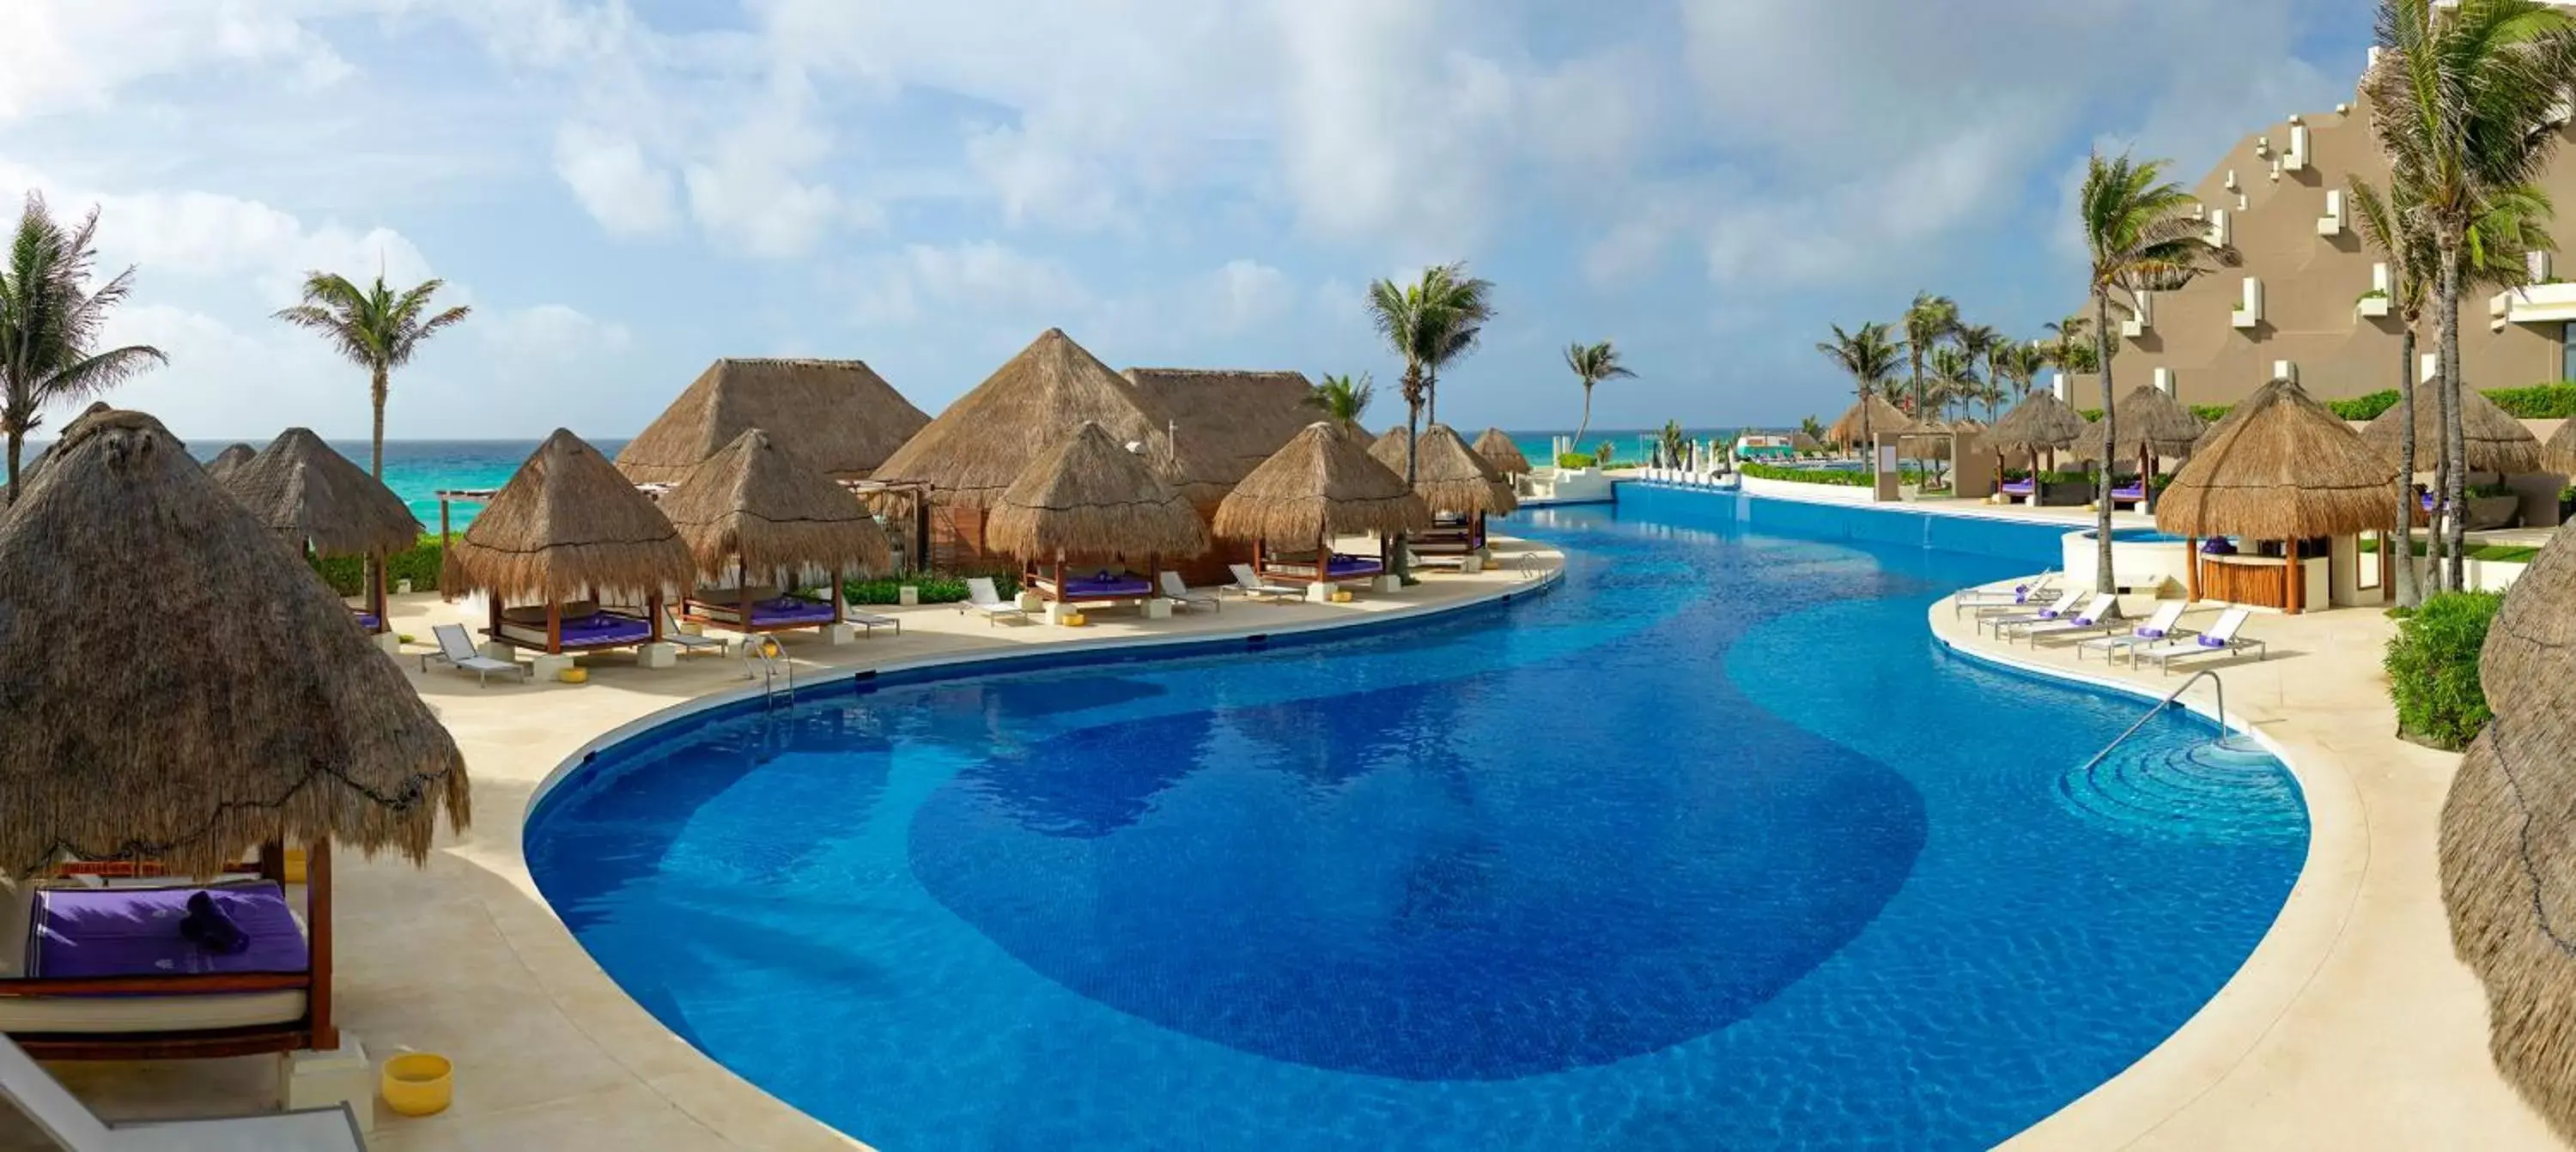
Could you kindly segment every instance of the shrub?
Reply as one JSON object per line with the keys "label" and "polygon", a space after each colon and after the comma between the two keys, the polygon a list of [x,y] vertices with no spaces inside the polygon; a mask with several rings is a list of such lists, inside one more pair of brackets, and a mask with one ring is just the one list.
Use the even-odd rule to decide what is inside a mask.
{"label": "shrub", "polygon": [[2523,388],[2483,390],[2483,394],[2510,415],[2524,419],[2547,419],[2576,417],[2576,382],[2562,381]]}
{"label": "shrub", "polygon": [[[437,536],[423,535],[410,550],[391,554],[387,559],[386,589],[390,593],[402,579],[410,580],[415,592],[438,591],[443,555]],[[363,595],[363,560],[356,557],[334,557],[318,561],[316,567],[328,585],[341,596],[351,597]]]}
{"label": "shrub", "polygon": [[2224,419],[2232,409],[2232,405],[2190,405],[2189,410],[2205,422],[2214,423]]}
{"label": "shrub", "polygon": [[2465,494],[2469,499],[2482,499],[2516,495],[2516,490],[2506,483],[2497,482],[2468,485]]}
{"label": "shrub", "polygon": [[2388,389],[2356,397],[2326,401],[2327,406],[2338,418],[2349,421],[2367,421],[2375,418],[2399,403],[2400,395],[2396,389]]}
{"label": "shrub", "polygon": [[[1869,487],[1875,482],[1869,472],[1859,470],[1798,468],[1747,462],[1737,466],[1738,473],[1751,478],[1838,486]],[[1919,469],[1903,468],[1900,473],[1902,481],[1913,482],[1920,479]]]}
{"label": "shrub", "polygon": [[988,576],[994,581],[997,591],[1006,598],[1013,596],[1020,590],[1019,572],[1006,570],[989,572],[931,573],[848,581],[844,585],[844,597],[849,604],[890,605],[899,603],[899,588],[908,585],[917,587],[921,604],[957,603],[968,599],[967,579],[974,576]]}
{"label": "shrub", "polygon": [[1559,454],[1556,460],[1556,466],[1561,469],[1577,470],[1592,467],[1596,461],[1592,455],[1579,452],[1566,452]]}
{"label": "shrub", "polygon": [[2478,661],[2491,621],[2503,599],[2502,592],[2459,592],[2434,595],[2411,613],[2400,618],[2397,635],[2390,639],[2383,666],[2390,679],[2390,692],[2402,734],[2441,748],[2465,748],[2491,717],[2480,683]]}

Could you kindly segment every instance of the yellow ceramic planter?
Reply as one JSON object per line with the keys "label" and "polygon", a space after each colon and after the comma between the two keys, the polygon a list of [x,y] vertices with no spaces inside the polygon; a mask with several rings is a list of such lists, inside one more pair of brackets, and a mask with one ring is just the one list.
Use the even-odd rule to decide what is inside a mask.
{"label": "yellow ceramic planter", "polygon": [[387,1105],[398,1114],[417,1117],[431,1115],[445,1110],[453,1100],[452,1064],[446,1057],[431,1053],[415,1052],[395,1056],[385,1062],[381,1073],[380,1090]]}
{"label": "yellow ceramic planter", "polygon": [[588,678],[588,669],[576,666],[564,669],[557,678],[563,683],[576,684],[586,683]]}

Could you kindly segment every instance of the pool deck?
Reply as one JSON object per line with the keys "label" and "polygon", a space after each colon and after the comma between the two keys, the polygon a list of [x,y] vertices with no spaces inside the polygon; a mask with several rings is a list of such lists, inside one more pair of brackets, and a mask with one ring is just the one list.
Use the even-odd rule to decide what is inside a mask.
{"label": "pool deck", "polygon": [[[2003,1146],[2021,1152],[2057,1149],[2473,1148],[2490,1151],[2564,1147],[2495,1072],[2486,1052],[2486,1002],[2474,976],[2454,958],[2436,872],[2437,819],[2460,757],[2397,740],[2379,657],[2395,625],[2377,610],[2343,609],[2296,616],[2257,614],[2244,634],[2268,642],[2268,657],[2199,661],[2220,670],[2230,721],[2257,733],[2296,773],[2309,807],[2312,837],[2305,867],[2273,927],[2234,978],[2180,1030],[2128,1070]],[[2049,676],[2139,693],[2141,709],[2181,685],[2187,673],[2113,668],[2064,644],[2037,648],[1979,635],[1945,598],[1928,613],[1932,635],[1953,650]],[[2184,697],[2197,711],[2215,711],[2206,680]],[[2124,598],[2126,616],[2153,611],[2149,597]],[[2215,607],[2187,613],[2183,627],[2206,627]]]}
{"label": "pool deck", "polygon": [[[472,772],[474,827],[461,837],[442,833],[426,870],[391,859],[335,861],[338,1020],[376,1062],[407,1048],[437,1052],[456,1061],[454,1106],[433,1118],[407,1119],[377,1107],[373,1152],[486,1152],[497,1149],[801,1152],[865,1147],[782,1103],[695,1051],[628,998],[589,957],[538,894],[521,850],[523,819],[542,782],[586,745],[640,721],[704,706],[748,691],[744,661],[715,655],[684,656],[676,669],[643,670],[625,653],[588,658],[589,684],[478,682],[448,669],[421,673],[414,644],[403,659],[407,675],[454,735]],[[1475,575],[1437,573],[1398,593],[1360,595],[1352,604],[1254,603],[1227,596],[1222,609],[1145,622],[1126,610],[1099,613],[1087,628],[984,621],[943,605],[875,610],[901,618],[903,629],[835,648],[810,632],[781,639],[801,676],[851,669],[943,663],[1025,653],[1291,633],[1438,614],[1539,589],[1562,573],[1562,553],[1532,543],[1496,538],[1497,567]],[[275,1057],[212,1061],[51,1065],[72,1089],[110,1120],[236,1114],[273,1107]],[[394,599],[395,630],[426,638],[432,623],[469,621],[467,606],[419,594]],[[15,1110],[0,1105],[0,1151],[53,1149]]]}

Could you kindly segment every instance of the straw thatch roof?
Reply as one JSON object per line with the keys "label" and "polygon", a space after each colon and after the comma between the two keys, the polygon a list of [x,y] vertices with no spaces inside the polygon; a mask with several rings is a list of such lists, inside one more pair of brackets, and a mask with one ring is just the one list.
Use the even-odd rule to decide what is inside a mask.
{"label": "straw thatch roof", "polygon": [[[114,410],[105,401],[95,401],[66,424],[60,436],[21,465],[19,482],[30,485],[34,476],[48,461],[61,441],[70,438],[73,430],[84,420]],[[10,486],[0,478],[0,503],[11,499]]]}
{"label": "straw thatch roof", "polygon": [[1865,402],[1857,402],[1829,426],[1825,439],[1847,447],[1861,445],[1863,438],[1863,411],[1868,411],[1868,431],[1871,436],[1895,434],[1913,423],[1913,419],[1884,398],[1873,393]]}
{"label": "straw thatch roof", "polygon": [[1428,525],[1429,512],[1420,497],[1406,488],[1400,476],[1371,457],[1361,436],[1329,422],[1315,422],[1243,480],[1221,504],[1214,521],[1214,534],[1223,539],[1301,542],[1332,535],[1379,535],[1419,529]]}
{"label": "straw thatch roof", "polygon": [[[108,412],[68,428],[51,462],[0,526],[0,695],[0,866],[19,876],[50,866],[65,850],[93,858],[150,856],[200,875],[270,839],[330,840],[425,860],[441,809],[458,829],[469,819],[467,771],[456,745],[398,670],[349,622],[347,609],[289,552],[264,539],[259,522],[214,483],[157,420],[138,412]],[[184,578],[137,581],[65,579],[65,573],[185,573]],[[187,635],[172,635],[171,621],[187,621]]]}
{"label": "straw thatch roof", "polygon": [[1506,515],[1518,506],[1513,486],[1482,456],[1470,449],[1454,430],[1444,424],[1434,424],[1425,430],[1418,443],[1415,490],[1434,513]]}
{"label": "straw thatch roof", "polygon": [[2275,379],[2240,405],[2234,420],[2198,448],[2156,503],[2156,524],[2164,532],[2197,537],[2231,535],[2260,540],[2300,539],[2371,531],[2387,523],[2395,476],[2394,463],[2291,381]]}
{"label": "straw thatch roof", "polygon": [[2070,447],[2090,426],[2083,416],[2049,391],[2041,390],[2032,392],[1996,422],[1984,438],[1986,445],[2000,450],[2032,452]]}
{"label": "straw thatch roof", "polygon": [[2576,419],[2564,420],[2542,447],[2542,464],[2545,470],[2556,474],[2576,476]]}
{"label": "straw thatch roof", "polygon": [[811,568],[848,574],[887,571],[892,565],[885,532],[853,494],[797,456],[779,447],[765,430],[752,427],[697,466],[682,483],[662,496],[658,509],[693,555],[700,576],[719,580],[735,572],[737,563],[753,582],[785,582],[785,575]]}
{"label": "straw thatch roof", "polygon": [[865,363],[857,360],[725,358],[712,363],[650,424],[621,450],[615,465],[636,483],[679,483],[701,462],[734,442],[744,431],[756,427],[768,432],[775,446],[803,460],[811,468],[839,480],[865,478],[930,420]]}
{"label": "straw thatch roof", "polygon": [[1395,425],[1376,438],[1368,447],[1369,455],[1400,476],[1405,473],[1407,450],[1413,435],[1406,425]]}
{"label": "straw thatch roof", "polygon": [[593,598],[595,593],[665,594],[688,585],[694,573],[693,557],[666,516],[591,446],[567,430],[558,429],[536,450],[445,553],[442,582],[445,589],[482,591],[521,601],[567,601]]}
{"label": "straw thatch roof", "polygon": [[255,456],[257,451],[247,443],[237,442],[229,445],[208,461],[204,466],[209,476],[219,480],[225,479],[230,472]]}
{"label": "straw thatch roof", "polygon": [[1049,329],[922,429],[878,468],[877,478],[928,482],[934,503],[989,509],[1033,459],[1061,442],[1084,421],[1096,422],[1115,442],[1144,444],[1149,459],[1198,507],[1212,507],[1224,494],[1230,472],[1187,436],[1175,442],[1169,432],[1178,420],[1134,383],[1112,371],[1059,329]]}
{"label": "straw thatch roof", "polygon": [[424,529],[400,497],[362,468],[335,452],[308,428],[289,428],[269,446],[229,472],[220,483],[254,516],[299,551],[308,546],[322,556],[361,556],[405,550],[415,544]]}
{"label": "straw thatch roof", "polygon": [[993,506],[986,529],[989,548],[1024,560],[1043,561],[1072,556],[1159,556],[1182,559],[1204,553],[1210,544],[1205,524],[1192,506],[1140,456],[1127,450],[1096,424],[1086,421],[1071,435],[1030,464]]}
{"label": "straw thatch roof", "polygon": [[1532,471],[1532,466],[1513,439],[1499,428],[1489,427],[1481,433],[1472,447],[1496,472],[1504,475],[1523,474]]}
{"label": "straw thatch roof", "polygon": [[[2459,414],[2465,441],[2465,454],[2470,471],[2515,474],[2542,472],[2547,466],[2542,443],[2516,418],[2473,389],[2462,388]],[[2363,437],[2394,459],[2398,458],[2404,423],[2402,406],[2392,406],[2364,425]],[[2439,405],[2420,395],[2415,406],[2415,433],[2419,459],[2428,470],[2440,432]]]}
{"label": "straw thatch roof", "polygon": [[1789,438],[1792,449],[1801,452],[1811,452],[1821,450],[1822,444],[1814,437],[1801,430],[1791,432]]}
{"label": "straw thatch roof", "polygon": [[1153,368],[1131,368],[1122,374],[1175,422],[1177,438],[1217,470],[1207,478],[1231,487],[1320,415],[1312,401],[1313,384],[1300,372]]}
{"label": "straw thatch roof", "polygon": [[[2146,450],[2164,457],[2189,456],[2210,425],[2163,391],[2150,385],[2140,385],[2121,397],[2115,409],[2118,440],[2109,454],[2112,459],[2134,463]],[[2105,458],[2103,421],[2091,421],[2071,446],[2077,459],[2098,461]]]}
{"label": "straw thatch roof", "polygon": [[2515,583],[2490,627],[2480,663],[2480,678],[2494,717],[2458,768],[2440,819],[2440,876],[2456,954],[2482,981],[2489,1001],[2490,1053],[2499,1071],[2565,1139],[2576,1140],[2576,1079],[2567,1074],[2571,1040],[2576,1034],[2576,842],[2576,779],[2563,769],[2576,753],[2576,548],[2562,538],[2554,540]]}

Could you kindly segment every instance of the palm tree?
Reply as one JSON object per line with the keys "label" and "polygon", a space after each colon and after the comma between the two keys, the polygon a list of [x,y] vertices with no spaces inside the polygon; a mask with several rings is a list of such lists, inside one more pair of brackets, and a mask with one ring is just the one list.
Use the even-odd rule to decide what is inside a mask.
{"label": "palm tree", "polygon": [[1911,364],[1912,396],[1910,415],[1919,420],[1925,417],[1924,370],[1926,360],[1935,346],[1954,335],[1960,327],[1958,306],[1952,298],[1920,291],[1903,317],[1908,355]]}
{"label": "palm tree", "polygon": [[138,345],[95,351],[110,313],[130,292],[134,270],[131,266],[94,288],[89,285],[99,211],[94,207],[75,228],[67,229],[51,215],[40,193],[29,193],[10,247],[7,266],[0,268],[0,432],[5,432],[7,499],[16,499],[25,436],[39,426],[46,406],[95,396],[154,364],[166,364],[168,358],[156,348]]}
{"label": "palm tree", "polygon": [[[1426,269],[1418,282],[1402,286],[1387,278],[1372,282],[1367,293],[1367,306],[1377,330],[1404,363],[1399,392],[1407,405],[1408,442],[1418,442],[1425,404],[1439,367],[1472,349],[1492,311],[1487,299],[1492,286],[1488,281],[1465,277],[1462,262]],[[1403,534],[1399,534],[1394,574],[1403,579],[1409,575]],[[1418,479],[1417,461],[1408,447],[1404,476],[1409,488]]]}
{"label": "palm tree", "polygon": [[2042,345],[2036,342],[2007,341],[1991,352],[1993,383],[2000,384],[2008,382],[2012,388],[2012,397],[2016,403],[2028,396],[2038,371],[2047,361]]}
{"label": "palm tree", "polygon": [[1957,329],[1954,338],[1956,344],[1969,358],[1972,367],[1982,366],[1986,380],[2000,380],[2001,374],[1996,370],[1995,357],[2011,343],[1999,330],[1989,325],[1963,325]]}
{"label": "palm tree", "polygon": [[434,278],[398,294],[389,288],[381,271],[370,288],[361,288],[340,275],[315,271],[307,273],[300,304],[275,312],[274,318],[318,333],[347,359],[369,371],[372,417],[371,472],[379,481],[383,477],[384,418],[391,371],[406,365],[426,339],[470,316],[470,306],[457,306],[428,315],[432,298],[444,282]]}
{"label": "palm tree", "polygon": [[1893,380],[1899,353],[1889,324],[1869,321],[1853,332],[1847,332],[1839,325],[1832,325],[1832,340],[1816,343],[1816,349],[1852,378],[1862,417],[1862,439],[1864,444],[1873,443],[1875,430],[1870,427],[1871,407],[1867,401]]}
{"label": "palm tree", "polygon": [[2099,370],[2098,349],[2087,337],[2091,327],[2090,320],[2080,315],[2072,315],[2061,320],[2043,325],[2050,337],[2044,344],[2043,366],[2055,366],[2061,373],[2089,374]]}
{"label": "palm tree", "polygon": [[2447,564],[2436,578],[2437,589],[2464,585],[2465,501],[2465,446],[2460,418],[2459,309],[2465,253],[2474,225],[2503,193],[2536,184],[2555,146],[2555,110],[2576,74],[2576,20],[2541,0],[2382,0],[2376,29],[2381,56],[2362,85],[2373,128],[2396,182],[2411,187],[2416,215],[2436,251],[2432,298],[2440,374],[2436,392],[2443,438],[2442,455],[2451,463],[2442,478]]}
{"label": "palm tree", "polygon": [[2392,185],[2389,197],[2357,175],[2349,177],[2348,190],[2363,237],[2386,259],[2389,311],[2400,327],[2399,395],[2403,427],[2400,433],[2400,470],[2396,480],[2396,513],[2388,547],[2383,549],[2382,564],[2393,584],[2398,605],[2412,608],[2421,602],[2422,592],[2413,553],[2412,522],[2417,506],[2412,487],[2417,468],[2416,421],[2417,331],[2424,310],[2427,280],[2434,278],[2435,250],[2414,212],[2414,192],[2402,183]]}
{"label": "palm tree", "polygon": [[1578,376],[1583,391],[1583,411],[1574,441],[1579,445],[1588,427],[1592,393],[1595,386],[1602,381],[1619,378],[1634,378],[1635,373],[1622,365],[1614,343],[1609,340],[1587,345],[1579,342],[1569,345],[1564,354],[1566,366]]}
{"label": "palm tree", "polygon": [[[2116,400],[2112,379],[2113,344],[2110,317],[2116,293],[2124,310],[2132,308],[2138,292],[2176,290],[2213,265],[2236,263],[2235,253],[2210,244],[2206,225],[2186,211],[2195,201],[2178,185],[2162,181],[2163,162],[2135,162],[2126,154],[2110,160],[2092,152],[2079,200],[2082,228],[2090,258],[2089,294],[2094,305],[2093,332],[2097,347],[2105,443],[2117,443]],[[2097,593],[2114,592],[2112,513],[2113,467],[2104,460],[2097,481]],[[2140,476],[2140,484],[2149,485],[2152,477]]]}
{"label": "palm tree", "polygon": [[1798,430],[1811,440],[1821,443],[1825,437],[1827,430],[1816,415],[1811,414],[1802,418]]}
{"label": "palm tree", "polygon": [[1444,322],[1434,334],[1426,366],[1425,424],[1437,424],[1436,401],[1440,374],[1448,363],[1474,350],[1481,340],[1482,328],[1496,315],[1490,299],[1494,286],[1489,280],[1467,276],[1464,262],[1456,262],[1439,269],[1442,290],[1436,296]]}
{"label": "palm tree", "polygon": [[1355,377],[1345,374],[1323,376],[1321,382],[1313,386],[1305,400],[1306,405],[1320,409],[1334,421],[1354,423],[1359,421],[1374,399],[1374,385],[1370,375],[1364,372]]}
{"label": "palm tree", "polygon": [[1964,403],[1977,394],[1981,382],[1974,357],[1962,347],[1942,346],[1934,349],[1930,358],[1931,377],[1930,390],[1934,414],[1945,414],[1952,405]]}

